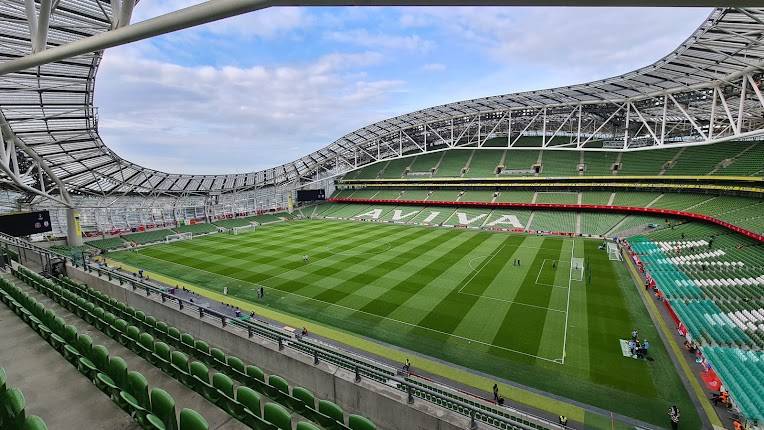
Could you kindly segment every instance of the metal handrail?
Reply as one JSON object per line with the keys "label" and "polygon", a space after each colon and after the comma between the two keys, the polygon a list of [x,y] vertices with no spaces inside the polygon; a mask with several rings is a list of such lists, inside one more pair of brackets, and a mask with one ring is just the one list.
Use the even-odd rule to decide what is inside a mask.
{"label": "metal handrail", "polygon": [[[409,403],[413,403],[414,398],[419,398],[470,418],[472,428],[477,428],[478,421],[500,428],[531,430],[539,429],[564,430],[562,426],[549,420],[508,407],[499,410],[487,405],[482,408],[475,407],[457,394],[448,397],[438,392],[431,386],[422,382],[413,383],[396,375],[395,369],[388,366],[376,364],[367,359],[353,358],[354,354],[345,352],[333,345],[318,345],[313,341],[303,338],[296,338],[290,332],[256,320],[244,321],[168,293],[164,289],[122,273],[113,268],[101,267],[83,262],[80,266],[73,258],[54,251],[36,246],[27,241],[0,233],[0,242],[4,242],[43,254],[64,259],[73,266],[91,273],[95,271],[98,277],[106,276],[109,281],[115,280],[123,286],[126,282],[133,291],[145,291],[147,295],[158,294],[163,302],[170,300],[178,303],[179,309],[188,308],[198,312],[201,319],[207,316],[220,320],[222,326],[231,325],[245,330],[250,338],[256,335],[279,344],[279,349],[287,348],[314,357],[315,363],[323,359],[332,364],[355,373],[357,382],[362,376],[385,383],[407,393]],[[454,390],[450,387],[443,385],[444,389]]]}

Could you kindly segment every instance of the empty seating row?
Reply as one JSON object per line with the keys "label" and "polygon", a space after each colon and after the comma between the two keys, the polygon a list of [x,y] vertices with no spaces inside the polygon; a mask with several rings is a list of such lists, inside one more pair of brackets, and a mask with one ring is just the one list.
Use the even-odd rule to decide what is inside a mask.
{"label": "empty seating row", "polygon": [[149,385],[140,373],[128,371],[125,361],[120,356],[110,356],[107,348],[101,345],[93,345],[91,337],[85,334],[78,333],[75,327],[65,324],[63,319],[18,288],[3,279],[0,279],[0,299],[4,302],[67,360],[138,422],[147,428],[162,430],[208,430],[208,425],[202,416],[190,409],[182,409],[178,422],[174,399],[163,390],[153,387],[149,396]]}
{"label": "empty seating row", "polygon": [[[350,415],[346,427],[344,414],[338,406],[326,400],[317,401],[308,390],[300,387],[293,387],[290,395],[288,382],[277,375],[271,375],[266,379],[264,372],[254,365],[246,366],[238,357],[228,356],[221,350],[178,330],[139,311],[134,310],[115,300],[84,285],[74,283],[65,277],[58,280],[66,290],[21,268],[20,275],[37,287],[45,289],[50,293],[65,291],[84,301],[84,319],[124,345],[137,348],[136,352],[176,379],[198,392],[233,416],[246,424],[258,423],[259,428],[279,428],[283,427],[267,427],[266,421],[291,422],[290,414],[278,403],[265,403],[262,415],[258,415],[264,394],[272,399],[287,405],[295,412],[331,428],[361,430],[373,429],[374,425],[363,417]],[[229,403],[233,401],[247,402],[254,415],[241,414],[241,409]],[[210,379],[207,366],[218,369],[221,373],[214,373]],[[234,391],[232,379],[242,384]],[[239,400],[238,394],[245,396]],[[201,361],[192,361],[193,357]],[[295,389],[300,396],[295,395]],[[231,414],[235,410],[239,412]]]}
{"label": "empty seating row", "polygon": [[32,415],[27,416],[25,410],[26,402],[22,392],[17,388],[7,386],[7,377],[5,369],[0,366],[0,428],[7,430],[46,430],[47,427],[42,419],[36,416]]}

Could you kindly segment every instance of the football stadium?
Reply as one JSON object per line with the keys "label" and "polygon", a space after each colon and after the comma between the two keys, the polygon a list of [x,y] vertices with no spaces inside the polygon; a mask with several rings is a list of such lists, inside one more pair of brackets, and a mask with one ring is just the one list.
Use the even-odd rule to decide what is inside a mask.
{"label": "football stadium", "polygon": [[[721,2],[676,49],[638,69],[614,77],[552,88],[460,100],[390,117],[331,138],[314,151],[279,165],[247,173],[205,174],[160,171],[120,157],[100,131],[95,98],[98,66],[110,48],[282,4],[278,2],[212,0],[134,23],[130,16],[146,4],[132,0],[0,0],[0,349],[0,429],[264,429],[285,430],[566,429],[764,429],[764,8]],[[295,2],[289,6],[339,6],[346,2]],[[476,4],[517,6],[537,2],[487,1]],[[452,2],[414,1],[410,4],[449,6]],[[388,3],[353,1],[357,8]],[[621,4],[643,6],[655,3],[634,1]]]}

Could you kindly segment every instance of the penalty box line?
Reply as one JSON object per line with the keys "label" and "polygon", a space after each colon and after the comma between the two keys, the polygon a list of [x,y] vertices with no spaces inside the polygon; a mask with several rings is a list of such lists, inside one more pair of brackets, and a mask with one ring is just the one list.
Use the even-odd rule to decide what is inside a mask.
{"label": "penalty box line", "polygon": [[560,359],[553,359],[539,356],[525,352],[492,344],[463,336],[445,332],[416,324],[407,322],[384,316],[382,316],[358,309],[348,307],[292,292],[281,290],[277,288],[257,283],[234,278],[230,276],[216,273],[151,256],[145,256],[159,261],[197,270],[218,276],[228,278],[235,281],[252,285],[256,287],[260,287],[279,292],[283,294],[290,295],[328,305],[337,307],[354,312],[358,312],[382,319],[417,328],[468,341],[522,355],[531,357],[561,365],[564,364]]}

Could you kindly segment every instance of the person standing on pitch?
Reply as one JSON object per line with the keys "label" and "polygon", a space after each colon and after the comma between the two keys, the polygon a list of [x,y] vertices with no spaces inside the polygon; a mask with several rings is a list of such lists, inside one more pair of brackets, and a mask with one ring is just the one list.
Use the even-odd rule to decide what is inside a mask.
{"label": "person standing on pitch", "polygon": [[671,422],[671,426],[672,430],[677,430],[679,426],[679,420],[680,414],[679,409],[676,405],[672,405],[668,412]]}

